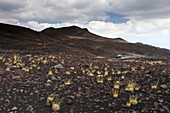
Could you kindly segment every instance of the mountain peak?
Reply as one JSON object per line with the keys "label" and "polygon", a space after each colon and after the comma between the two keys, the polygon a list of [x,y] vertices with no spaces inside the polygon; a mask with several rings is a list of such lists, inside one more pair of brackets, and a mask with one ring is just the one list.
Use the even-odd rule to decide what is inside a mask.
{"label": "mountain peak", "polygon": [[75,25],[66,27],[65,28],[78,30],[88,31],[88,32],[90,31],[86,28],[82,28]]}
{"label": "mountain peak", "polygon": [[75,25],[71,25],[73,26],[67,26],[62,28],[66,28],[79,29],[83,29]]}
{"label": "mountain peak", "polygon": [[90,34],[90,33],[87,28],[81,28],[77,26],[73,25],[74,26],[70,26],[58,28],[52,28],[54,27],[47,28],[41,31],[42,33],[54,35],[62,35],[77,36],[83,36],[85,34]]}
{"label": "mountain peak", "polygon": [[57,30],[55,31],[60,30],[58,31],[67,30],[81,30],[88,31],[88,29],[86,28],[82,28],[75,25],[71,26],[70,26],[58,28],[50,27],[43,30],[41,31],[43,32],[49,30]]}
{"label": "mountain peak", "polygon": [[119,38],[114,38],[115,41],[122,42],[128,42],[122,38],[118,37]]}

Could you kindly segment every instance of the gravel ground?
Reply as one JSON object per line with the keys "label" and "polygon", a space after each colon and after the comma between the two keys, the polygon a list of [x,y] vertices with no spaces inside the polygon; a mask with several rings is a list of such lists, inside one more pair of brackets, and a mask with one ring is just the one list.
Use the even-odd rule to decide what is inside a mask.
{"label": "gravel ground", "polygon": [[[61,54],[49,55],[34,55],[0,54],[0,113],[70,113],[122,113],[129,112],[136,113],[147,112],[151,113],[170,112],[170,76],[170,62],[157,60],[154,61],[141,59],[121,60],[114,60],[100,59],[85,57],[80,57],[73,55],[68,55],[59,53]],[[60,107],[54,110],[51,106],[56,104]],[[49,96],[53,99],[49,101]]]}

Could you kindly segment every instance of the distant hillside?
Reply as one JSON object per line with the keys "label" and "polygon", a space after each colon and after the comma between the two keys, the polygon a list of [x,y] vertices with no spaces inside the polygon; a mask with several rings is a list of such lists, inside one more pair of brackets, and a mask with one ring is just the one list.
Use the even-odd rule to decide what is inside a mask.
{"label": "distant hillside", "polygon": [[75,54],[79,55],[98,56],[102,56],[109,57],[114,56],[119,54],[126,55],[131,55],[135,54],[148,56],[165,58],[170,58],[170,51],[166,49],[157,48],[152,46],[139,43],[130,43],[121,38],[115,38],[115,39],[104,37],[99,36],[90,32],[88,29],[75,26],[66,27],[60,28],[49,28],[45,29],[40,32],[35,31],[28,28],[17,26],[0,23],[0,44],[1,52],[7,50],[21,52],[30,52],[35,53],[33,52],[49,53],[62,52]]}
{"label": "distant hillside", "polygon": [[[45,29],[42,31],[41,32],[48,35],[59,36],[64,36],[71,37],[77,39],[75,38],[80,38],[81,36],[81,39],[86,39],[97,40],[101,40],[101,41],[105,38],[105,39],[109,39],[110,40],[109,38],[108,38],[97,35],[90,32],[89,32],[87,28],[82,28],[75,26],[68,26],[70,27],[66,27],[58,28],[56,29],[52,27]],[[120,38],[116,38],[111,40],[119,41],[126,41]]]}

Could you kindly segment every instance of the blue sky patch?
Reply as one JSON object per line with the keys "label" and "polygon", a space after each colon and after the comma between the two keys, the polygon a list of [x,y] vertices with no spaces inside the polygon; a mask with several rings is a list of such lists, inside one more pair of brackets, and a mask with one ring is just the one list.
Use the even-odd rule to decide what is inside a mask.
{"label": "blue sky patch", "polygon": [[109,12],[107,12],[107,15],[111,18],[109,18],[105,21],[108,21],[114,23],[125,23],[129,20],[126,18],[125,19],[126,15],[122,15],[117,13]]}

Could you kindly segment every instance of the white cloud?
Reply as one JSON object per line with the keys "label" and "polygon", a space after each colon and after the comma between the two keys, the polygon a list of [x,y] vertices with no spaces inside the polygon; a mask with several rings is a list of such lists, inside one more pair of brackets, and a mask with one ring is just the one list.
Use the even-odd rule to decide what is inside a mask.
{"label": "white cloud", "polygon": [[16,25],[20,23],[19,20],[15,19],[0,19],[1,24],[2,23],[15,24],[16,24]]}
{"label": "white cloud", "polygon": [[3,13],[3,11],[7,12],[12,11],[10,12],[14,12],[20,9],[21,8],[23,8],[26,2],[25,0],[17,0],[17,2],[14,0],[0,0],[0,11],[2,11]]}
{"label": "white cloud", "polygon": [[[13,0],[13,2],[11,2],[8,0],[4,0],[0,2],[0,3],[4,3],[2,4],[4,8],[0,8],[0,17],[5,19],[6,18],[12,18],[27,21],[47,21],[60,22],[78,22],[85,23],[89,21],[90,20],[97,19],[104,20],[108,18],[105,11],[107,11],[108,3],[107,1],[103,0],[99,0],[96,2],[89,0],[84,1],[76,0],[30,0],[23,0],[22,2],[17,0]],[[5,15],[7,13],[10,15]],[[15,9],[15,12],[12,11]]]}
{"label": "white cloud", "polygon": [[170,17],[170,6],[169,8],[170,1],[168,0],[138,0],[110,0],[110,10],[111,10],[120,14],[122,14],[126,15],[130,18],[134,18],[135,16],[135,18],[140,20],[141,19],[145,19],[161,17],[168,17],[166,16]]}
{"label": "white cloud", "polygon": [[133,18],[140,20],[154,18],[169,18],[170,16],[170,6],[169,8],[170,1],[168,0],[115,0],[99,0],[95,1],[89,0],[11,0],[0,0],[0,18],[3,19],[17,19],[27,21],[43,21],[64,22],[73,22],[86,23],[93,20],[105,20],[109,18],[113,18],[108,13],[108,12],[113,13],[117,13],[125,16],[130,19]]}

